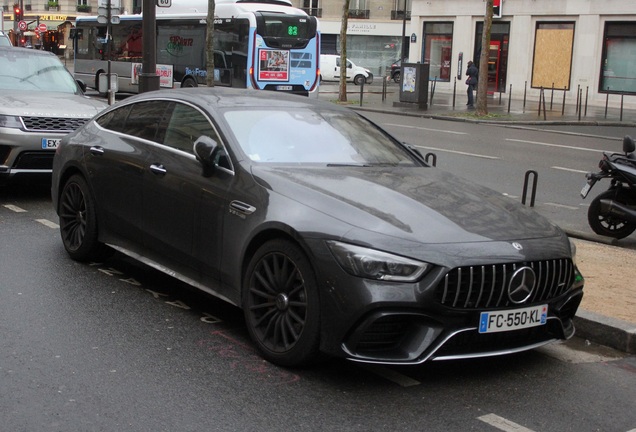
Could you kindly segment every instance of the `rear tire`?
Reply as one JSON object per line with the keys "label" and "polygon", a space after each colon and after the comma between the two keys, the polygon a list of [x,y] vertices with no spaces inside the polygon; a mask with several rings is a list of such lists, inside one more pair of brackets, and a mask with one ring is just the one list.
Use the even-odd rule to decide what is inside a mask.
{"label": "rear tire", "polygon": [[250,260],[243,283],[243,307],[248,331],[265,359],[280,366],[298,366],[310,364],[319,359],[320,312],[319,297],[315,274],[308,258],[296,244],[282,239],[270,240],[261,246]]}
{"label": "rear tire", "polygon": [[400,72],[396,72],[393,77],[394,82],[396,83],[400,83],[401,79],[401,74]]}
{"label": "rear tire", "polygon": [[607,213],[602,213],[600,201],[604,199],[610,199],[624,205],[632,206],[636,206],[636,201],[628,197],[627,194],[618,189],[610,189],[598,195],[591,203],[588,212],[588,221],[590,226],[595,233],[604,236],[620,239],[627,237],[636,230],[636,224]]}
{"label": "rear tire", "polygon": [[198,87],[196,81],[191,78],[186,78],[183,82],[181,87],[183,88],[187,88]]}
{"label": "rear tire", "polygon": [[98,241],[98,226],[94,201],[86,180],[80,175],[72,175],[65,184],[60,197],[59,210],[59,217],[60,231],[64,247],[71,258],[78,261],[100,260],[106,256],[110,250],[107,246]]}

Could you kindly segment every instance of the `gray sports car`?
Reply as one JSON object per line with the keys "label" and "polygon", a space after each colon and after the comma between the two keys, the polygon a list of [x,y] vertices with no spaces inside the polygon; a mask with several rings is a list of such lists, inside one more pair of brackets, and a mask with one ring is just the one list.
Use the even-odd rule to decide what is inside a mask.
{"label": "gray sports car", "polygon": [[314,362],[320,352],[363,362],[402,364],[503,354],[527,350],[574,334],[572,321],[583,295],[583,279],[575,264],[573,247],[563,231],[532,211],[495,192],[427,165],[419,152],[347,108],[302,97],[242,90],[202,87],[144,93],[114,104],[61,142],[54,158],[52,195],[64,246],[71,258],[82,261],[99,258],[115,249],[243,309],[249,333],[265,358],[277,364],[290,366]]}

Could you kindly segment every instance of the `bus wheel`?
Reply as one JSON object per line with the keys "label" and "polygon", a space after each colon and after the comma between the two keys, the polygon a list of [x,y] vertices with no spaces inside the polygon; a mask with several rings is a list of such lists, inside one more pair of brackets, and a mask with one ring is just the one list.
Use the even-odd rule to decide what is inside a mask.
{"label": "bus wheel", "polygon": [[196,81],[191,78],[186,78],[183,82],[181,86],[182,88],[187,87],[196,87],[198,86],[196,82]]}

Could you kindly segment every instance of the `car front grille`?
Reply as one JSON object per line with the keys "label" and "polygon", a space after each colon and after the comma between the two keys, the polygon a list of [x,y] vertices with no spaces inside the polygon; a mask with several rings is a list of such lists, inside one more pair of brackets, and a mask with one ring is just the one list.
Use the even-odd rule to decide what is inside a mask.
{"label": "car front grille", "polygon": [[16,159],[13,165],[13,169],[22,170],[51,170],[53,165],[54,151],[38,151],[36,152],[23,152]]}
{"label": "car front grille", "polygon": [[72,117],[74,118],[56,117],[25,117],[21,117],[27,131],[36,131],[40,132],[44,131],[51,132],[71,132],[77,129],[88,121],[88,118],[80,118]]}
{"label": "car front grille", "polygon": [[356,349],[361,352],[367,352],[383,351],[393,349],[399,345],[403,338],[410,323],[409,318],[400,315],[384,316],[377,320],[370,326],[366,330],[360,340]]}
{"label": "car front grille", "polygon": [[575,280],[574,267],[571,259],[555,259],[555,260],[462,267],[452,269],[436,287],[435,295],[438,302],[445,306],[458,309],[498,308],[518,305],[511,302],[508,296],[508,289],[512,276],[517,269],[527,266],[533,269],[536,279],[533,291],[525,303],[542,302],[558,297],[567,291]]}

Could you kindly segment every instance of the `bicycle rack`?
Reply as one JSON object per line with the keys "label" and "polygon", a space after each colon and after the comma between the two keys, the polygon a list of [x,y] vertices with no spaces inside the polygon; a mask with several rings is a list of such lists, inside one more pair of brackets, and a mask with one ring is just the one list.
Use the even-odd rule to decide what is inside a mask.
{"label": "bicycle rack", "polygon": [[[425,162],[430,165],[434,167],[436,166],[437,158],[436,154],[431,152],[432,153],[427,153],[425,156]],[[429,162],[429,157],[432,161],[433,162]]]}
{"label": "bicycle rack", "polygon": [[532,194],[531,193],[530,207],[534,207],[537,186],[538,174],[535,170],[528,170],[525,174],[523,189],[522,200],[522,204],[526,206],[526,199],[530,175],[533,175]]}

